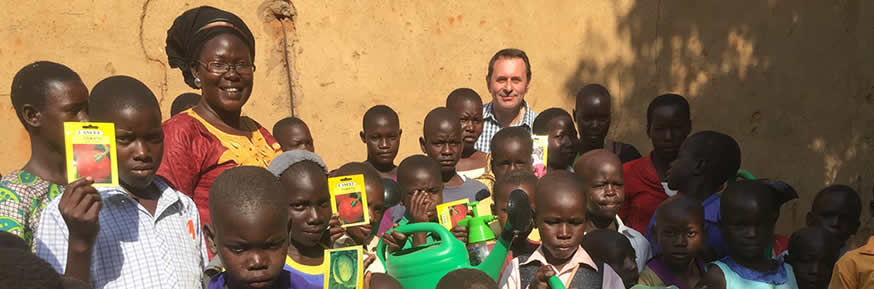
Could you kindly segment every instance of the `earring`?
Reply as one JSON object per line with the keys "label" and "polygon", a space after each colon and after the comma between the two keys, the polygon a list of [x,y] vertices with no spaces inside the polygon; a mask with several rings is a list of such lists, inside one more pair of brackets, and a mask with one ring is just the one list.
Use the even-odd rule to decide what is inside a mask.
{"label": "earring", "polygon": [[200,87],[201,85],[201,80],[199,78],[195,78],[194,81],[195,86]]}

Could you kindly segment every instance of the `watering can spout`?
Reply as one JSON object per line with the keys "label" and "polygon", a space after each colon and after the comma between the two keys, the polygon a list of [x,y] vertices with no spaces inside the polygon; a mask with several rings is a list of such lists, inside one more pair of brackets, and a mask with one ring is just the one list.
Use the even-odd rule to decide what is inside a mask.
{"label": "watering can spout", "polygon": [[529,199],[525,192],[517,189],[511,192],[509,197],[507,206],[508,218],[501,234],[488,256],[475,268],[486,273],[496,281],[500,278],[501,271],[511,244],[514,238],[518,236],[524,238],[523,234],[530,232],[533,224],[531,220],[533,213]]}

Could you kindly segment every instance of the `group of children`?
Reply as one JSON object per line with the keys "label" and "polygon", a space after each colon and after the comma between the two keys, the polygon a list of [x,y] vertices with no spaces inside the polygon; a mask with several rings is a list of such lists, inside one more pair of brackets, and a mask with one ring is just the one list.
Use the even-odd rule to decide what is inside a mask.
{"label": "group of children", "polygon": [[[128,76],[113,76],[100,81],[89,93],[75,73],[61,64],[41,62],[26,66],[15,77],[11,98],[16,111],[31,135],[34,151],[63,161],[62,122],[86,120],[115,123],[120,188],[94,188],[89,177],[61,187],[63,175],[35,181],[32,175],[14,172],[3,177],[0,209],[24,216],[21,223],[0,222],[0,235],[0,288],[139,288],[146,284],[168,288],[322,288],[328,268],[323,255],[326,249],[361,245],[366,255],[364,288],[402,288],[374,253],[381,239],[390,253],[439,241],[428,233],[405,234],[393,229],[411,223],[438,222],[437,204],[459,200],[480,201],[503,228],[509,217],[507,205],[512,190],[526,193],[533,209],[533,230],[515,235],[502,273],[497,280],[476,269],[456,269],[443,277],[435,288],[544,289],[554,275],[568,288],[868,288],[874,284],[874,238],[861,248],[846,248],[847,240],[859,230],[862,202],[856,190],[835,184],[816,194],[805,227],[788,238],[774,234],[782,203],[798,197],[790,185],[774,180],[737,180],[742,158],[740,146],[732,137],[712,130],[691,134],[691,113],[685,98],[671,93],[654,98],[647,111],[647,131],[655,150],[644,158],[632,145],[605,140],[609,126],[611,95],[602,85],[588,85],[579,92],[572,114],[561,108],[550,108],[537,115],[532,127],[519,126],[500,129],[489,144],[490,154],[474,149],[482,130],[482,98],[471,89],[457,89],[448,95],[445,106],[433,109],[424,118],[420,146],[424,154],[405,157],[395,166],[402,132],[397,113],[386,105],[375,105],[364,114],[360,138],[367,150],[367,159],[330,169],[315,152],[312,135],[304,120],[283,118],[272,129],[283,151],[267,168],[240,166],[223,171],[209,188],[209,223],[202,223],[195,203],[155,174],[162,163],[163,139],[160,104],[144,83]],[[331,208],[328,177],[363,174],[370,219],[363,226],[343,227]],[[532,134],[548,136],[547,173],[539,179],[534,175]],[[48,184],[24,196],[10,187],[38,181]],[[454,237],[467,244],[469,228],[459,225],[450,230]]]}

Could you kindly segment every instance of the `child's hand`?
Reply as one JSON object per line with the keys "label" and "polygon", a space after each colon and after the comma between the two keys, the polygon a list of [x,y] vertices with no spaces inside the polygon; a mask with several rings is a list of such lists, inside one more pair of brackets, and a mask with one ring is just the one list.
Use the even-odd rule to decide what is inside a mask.
{"label": "child's hand", "polygon": [[[366,272],[363,278],[363,289],[367,289],[371,288],[371,284],[370,286],[372,276],[372,272]],[[365,268],[367,267],[366,265]]]}
{"label": "child's hand", "polygon": [[366,259],[363,262],[363,267],[365,270],[372,265],[375,261],[377,257],[373,254],[366,254],[368,255]]}
{"label": "child's hand", "polygon": [[[383,234],[383,241],[387,246],[387,252],[390,253],[401,249],[406,242],[408,235],[398,232],[394,230],[390,230]],[[397,228],[398,226],[396,223],[392,228]]]}
{"label": "child's hand", "polygon": [[539,178],[543,176],[547,173],[547,169],[545,165],[538,165],[534,166],[534,174]]}
{"label": "child's hand", "polygon": [[551,267],[547,265],[542,265],[535,274],[533,283],[528,287],[531,289],[549,289],[549,286],[547,282],[549,278],[555,275],[554,271]]}
{"label": "child's hand", "polygon": [[420,190],[416,190],[411,199],[410,216],[412,219],[411,221],[414,223],[429,222],[430,220],[429,214],[432,206],[436,206],[436,204],[432,204],[427,192]]}
{"label": "child's hand", "polygon": [[469,238],[468,239],[469,233],[469,228],[465,226],[459,226],[452,227],[451,232],[454,237],[465,244],[468,244]]}
{"label": "child's hand", "polygon": [[65,189],[59,203],[59,210],[68,228],[70,237],[69,245],[69,249],[78,252],[84,252],[91,249],[95,242],[100,229],[98,217],[99,217],[99,212],[102,208],[102,201],[99,193],[95,188],[91,186],[94,182],[90,177],[73,182],[68,185]]}
{"label": "child's hand", "polygon": [[329,245],[332,246],[340,238],[346,233],[346,229],[342,227],[338,214],[333,214],[330,219],[328,226]]}

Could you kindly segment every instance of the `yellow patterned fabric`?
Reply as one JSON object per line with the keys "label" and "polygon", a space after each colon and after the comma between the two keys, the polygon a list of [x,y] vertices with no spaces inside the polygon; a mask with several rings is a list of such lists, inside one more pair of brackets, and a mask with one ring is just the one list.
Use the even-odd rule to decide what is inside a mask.
{"label": "yellow patterned fabric", "polygon": [[251,119],[246,117],[241,118],[241,125],[244,130],[251,132],[251,138],[245,136],[230,134],[219,129],[209,123],[192,110],[187,110],[186,113],[199,121],[205,126],[207,130],[217,138],[226,149],[219,159],[218,163],[222,163],[233,160],[238,166],[251,166],[268,167],[270,161],[281,153],[279,143],[274,143],[271,147],[266,140],[259,129],[257,124]]}

